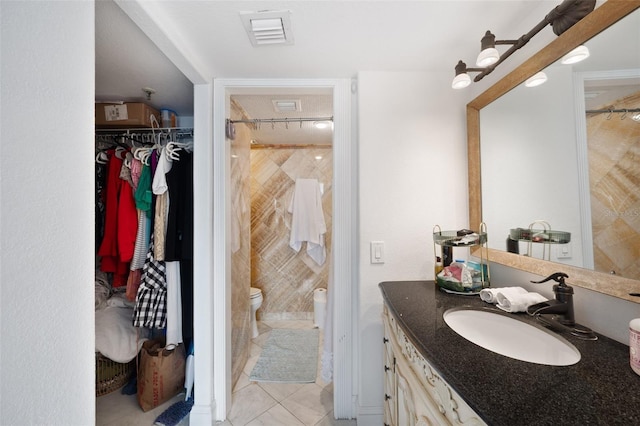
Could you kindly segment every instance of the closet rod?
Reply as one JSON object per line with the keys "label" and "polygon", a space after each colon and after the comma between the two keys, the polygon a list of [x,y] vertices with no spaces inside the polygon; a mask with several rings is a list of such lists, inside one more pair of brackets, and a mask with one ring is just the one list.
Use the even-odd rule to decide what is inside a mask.
{"label": "closet rod", "polygon": [[228,120],[228,122],[233,123],[250,123],[254,124],[259,123],[287,123],[296,122],[323,121],[333,121],[333,116],[329,117],[322,117],[312,118],[308,117],[294,118],[272,118],[256,119],[234,120]]}
{"label": "closet rod", "polygon": [[123,128],[119,129],[113,128],[114,129],[108,128],[95,129],[96,133],[100,132],[123,133],[129,134],[134,133],[150,133],[155,132],[164,133],[168,133],[172,131],[179,132],[193,132],[193,128],[187,127],[172,127],[170,128]]}
{"label": "closet rod", "polygon": [[590,110],[586,110],[586,113],[588,114],[595,113],[593,114],[608,113],[627,113],[640,112],[640,108],[634,108],[630,109],[608,109]]}

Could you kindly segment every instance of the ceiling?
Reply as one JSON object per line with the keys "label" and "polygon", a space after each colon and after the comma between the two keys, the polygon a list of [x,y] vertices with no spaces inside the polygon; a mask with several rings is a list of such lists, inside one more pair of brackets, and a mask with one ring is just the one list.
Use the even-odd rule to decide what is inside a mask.
{"label": "ceiling", "polygon": [[[500,39],[516,39],[529,30],[560,2],[543,0],[470,0],[414,1],[394,0],[340,1],[336,0],[314,1],[214,1],[168,0],[134,2],[169,36],[176,48],[193,62],[205,79],[222,78],[353,78],[360,71],[426,71],[448,86],[454,75],[454,66],[460,58],[472,67],[480,48],[480,37],[489,29]],[[101,0],[96,2],[96,100],[144,101],[158,108],[171,108],[180,116],[193,116],[193,85],[130,18],[132,0]],[[263,10],[290,10],[294,43],[290,45],[270,45],[253,48],[240,17],[241,12]],[[266,95],[257,90],[254,98],[245,93],[237,99],[251,118],[278,118],[272,107],[273,92]],[[302,116],[332,116],[326,97],[322,100],[305,99]],[[548,26],[523,49],[536,49],[556,37]],[[152,87],[155,91],[147,101],[144,87]],[[475,85],[489,86],[494,75]],[[301,135],[297,135],[288,143],[298,143]],[[270,140],[270,136],[262,134],[259,139]],[[261,131],[273,127],[263,125]]]}

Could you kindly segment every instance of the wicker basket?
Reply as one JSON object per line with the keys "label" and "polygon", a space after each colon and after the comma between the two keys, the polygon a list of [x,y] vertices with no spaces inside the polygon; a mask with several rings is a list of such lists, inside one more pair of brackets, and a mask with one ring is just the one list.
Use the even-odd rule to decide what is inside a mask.
{"label": "wicker basket", "polygon": [[99,353],[96,353],[96,397],[103,396],[123,387],[131,378],[135,372],[136,364],[135,358],[128,363],[117,363]]}

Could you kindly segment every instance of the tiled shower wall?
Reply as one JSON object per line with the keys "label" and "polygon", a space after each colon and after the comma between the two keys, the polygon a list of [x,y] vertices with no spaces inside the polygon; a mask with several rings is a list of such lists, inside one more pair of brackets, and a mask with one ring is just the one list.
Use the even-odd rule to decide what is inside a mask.
{"label": "tiled shower wall", "polygon": [[[243,125],[236,125],[236,138],[232,141],[228,140],[231,150],[230,185],[231,215],[230,231],[231,247],[231,275],[232,287],[231,291],[232,353],[232,385],[240,376],[248,358],[251,334],[250,329],[250,313],[249,292],[251,276],[251,263],[250,194],[250,144],[251,134],[249,129]],[[231,119],[242,119],[242,111],[232,102],[231,107]]]}
{"label": "tiled shower wall", "polygon": [[[614,271],[617,275],[634,279],[640,279],[640,265],[637,260],[640,255],[640,194],[637,189],[640,184],[640,123],[632,121],[630,112],[627,117],[621,120],[619,114],[609,117],[606,113],[587,117],[589,172],[591,195],[591,208],[593,232],[595,269],[604,272]],[[619,109],[640,108],[640,92],[612,103]]]}
{"label": "tiled shower wall", "polygon": [[[326,288],[327,284],[331,249],[332,209],[332,183],[333,167],[332,150],[328,148],[253,148],[251,154],[251,285],[262,289],[264,300],[261,308],[258,312],[258,319],[313,319],[313,293],[316,288]],[[296,178],[316,178],[323,186],[322,204],[327,230],[325,241],[327,249],[327,261],[320,266],[306,254],[306,242],[297,254],[289,245],[291,214],[287,211],[293,194]]]}

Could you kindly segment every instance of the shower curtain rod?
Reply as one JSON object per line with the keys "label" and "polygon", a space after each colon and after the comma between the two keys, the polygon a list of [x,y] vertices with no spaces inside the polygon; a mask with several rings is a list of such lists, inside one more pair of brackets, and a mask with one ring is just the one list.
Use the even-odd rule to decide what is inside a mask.
{"label": "shower curtain rod", "polygon": [[333,121],[333,116],[329,117],[320,117],[312,118],[308,117],[294,118],[272,118],[256,119],[234,120],[227,120],[231,123],[249,123],[253,124],[262,123],[282,123],[301,122],[318,121]]}

